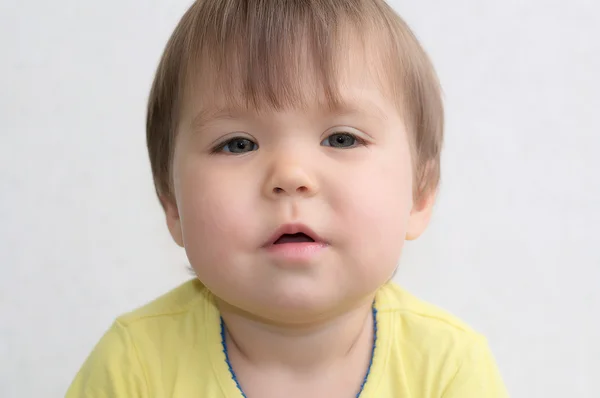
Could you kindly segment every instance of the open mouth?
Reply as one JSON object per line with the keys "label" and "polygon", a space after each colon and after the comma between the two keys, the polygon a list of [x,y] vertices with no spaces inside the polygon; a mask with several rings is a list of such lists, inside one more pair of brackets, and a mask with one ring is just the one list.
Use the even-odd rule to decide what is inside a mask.
{"label": "open mouth", "polygon": [[303,224],[284,224],[278,228],[272,236],[265,242],[264,247],[269,247],[291,244],[300,244],[304,243],[307,244],[314,243],[325,244],[324,240],[311,229]]}
{"label": "open mouth", "polygon": [[298,243],[315,242],[315,240],[309,236],[304,233],[300,232],[300,233],[289,234],[285,234],[281,235],[278,239],[273,242],[274,245],[290,243]]}
{"label": "open mouth", "polygon": [[293,264],[305,264],[312,263],[310,260],[329,245],[316,233],[306,225],[295,223],[297,224],[285,224],[279,227],[267,242],[263,246],[273,258],[286,261],[278,262],[279,265],[284,264],[290,265]]}

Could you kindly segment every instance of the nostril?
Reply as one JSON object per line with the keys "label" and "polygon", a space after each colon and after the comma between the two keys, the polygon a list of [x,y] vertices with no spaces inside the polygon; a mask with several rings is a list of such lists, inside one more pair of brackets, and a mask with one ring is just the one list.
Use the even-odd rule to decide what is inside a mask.
{"label": "nostril", "polygon": [[[301,194],[306,194],[309,190],[310,189],[306,186],[300,186],[295,189],[295,191],[296,193]],[[274,194],[282,194],[286,192],[293,192],[292,190],[288,191],[280,187],[274,187],[272,191],[273,191]]]}

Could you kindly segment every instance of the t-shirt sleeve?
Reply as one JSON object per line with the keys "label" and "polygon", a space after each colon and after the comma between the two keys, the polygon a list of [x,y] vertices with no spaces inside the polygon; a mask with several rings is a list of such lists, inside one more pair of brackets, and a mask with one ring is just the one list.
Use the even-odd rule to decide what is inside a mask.
{"label": "t-shirt sleeve", "polygon": [[149,395],[145,376],[133,341],[126,327],[116,321],[100,340],[78,373],[66,394],[66,398],[144,398]]}
{"label": "t-shirt sleeve", "polygon": [[478,336],[473,343],[468,346],[459,365],[456,373],[454,377],[447,386],[441,398],[508,398],[509,396],[492,354],[485,338]]}

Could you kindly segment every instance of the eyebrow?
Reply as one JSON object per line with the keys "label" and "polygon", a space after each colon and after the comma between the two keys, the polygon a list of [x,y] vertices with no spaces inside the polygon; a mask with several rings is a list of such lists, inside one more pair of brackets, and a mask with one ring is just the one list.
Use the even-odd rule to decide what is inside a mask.
{"label": "eyebrow", "polygon": [[235,119],[247,113],[242,110],[230,107],[225,108],[205,108],[200,110],[192,119],[190,125],[193,130],[199,129],[211,121],[220,120],[230,120]]}
{"label": "eyebrow", "polygon": [[[320,117],[331,116],[335,116],[339,117],[360,115],[387,120],[389,116],[379,106],[369,101],[341,101],[330,106],[324,105],[319,112]],[[233,106],[221,108],[208,107],[201,109],[192,119],[190,125],[193,130],[198,130],[210,122],[214,121],[238,119],[244,117],[248,117],[251,112],[242,108]]]}
{"label": "eyebrow", "polygon": [[333,104],[333,107],[326,111],[328,114],[332,114],[338,116],[343,116],[364,115],[379,118],[384,120],[388,120],[388,115],[378,106],[372,102],[368,101],[347,102],[343,101],[337,104]]}

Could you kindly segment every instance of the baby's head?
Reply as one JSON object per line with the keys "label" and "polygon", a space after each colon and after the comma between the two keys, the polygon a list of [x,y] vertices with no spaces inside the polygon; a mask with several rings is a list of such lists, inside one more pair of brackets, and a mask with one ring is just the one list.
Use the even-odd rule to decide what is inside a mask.
{"label": "baby's head", "polygon": [[187,11],[170,39],[159,66],[149,100],[147,138],[156,189],[166,213],[168,226],[175,241],[184,247],[196,275],[220,300],[255,316],[283,322],[308,322],[327,314],[341,312],[366,300],[392,276],[406,240],[417,238],[427,226],[439,180],[441,142],[443,133],[443,109],[438,82],[428,57],[403,21],[381,0],[199,0]]}

